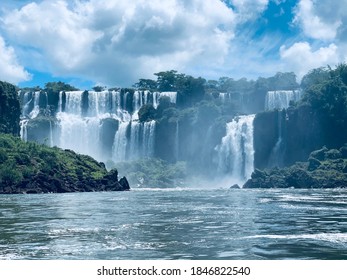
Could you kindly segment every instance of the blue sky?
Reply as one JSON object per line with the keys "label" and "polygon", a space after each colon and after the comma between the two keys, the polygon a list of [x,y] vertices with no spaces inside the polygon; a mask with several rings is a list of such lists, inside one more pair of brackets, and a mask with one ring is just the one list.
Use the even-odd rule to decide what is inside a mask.
{"label": "blue sky", "polygon": [[142,78],[154,78],[153,73],[174,69],[180,72],[209,79],[217,79],[223,76],[254,79],[260,76],[267,77],[280,72],[294,71],[299,79],[311,69],[328,65],[333,66],[347,60],[347,0],[158,0],[147,1],[143,0],[44,0],[40,1],[20,0],[2,0],[0,6],[0,80],[5,80],[21,86],[42,86],[49,81],[63,81],[84,89],[97,85],[116,86],[130,86]]}

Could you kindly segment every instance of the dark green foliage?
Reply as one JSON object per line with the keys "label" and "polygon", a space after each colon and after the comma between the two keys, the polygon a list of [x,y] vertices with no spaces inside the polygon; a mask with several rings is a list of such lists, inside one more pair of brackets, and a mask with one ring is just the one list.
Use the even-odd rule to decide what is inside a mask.
{"label": "dark green foliage", "polygon": [[198,104],[197,113],[197,122],[201,124],[202,125],[210,126],[215,120],[216,119],[221,116],[221,110],[216,104],[204,101],[202,101],[202,102]]}
{"label": "dark green foliage", "polygon": [[20,113],[20,105],[16,88],[11,84],[4,82],[0,82],[0,133],[9,133],[15,135],[19,135],[20,129],[19,125]]}
{"label": "dark green foliage", "polygon": [[144,122],[156,119],[157,111],[153,106],[152,104],[145,104],[145,105],[141,107],[138,113],[139,118],[140,122]]}
{"label": "dark green foliage", "polygon": [[92,89],[96,92],[101,92],[105,90],[107,88],[103,86],[94,86]]}
{"label": "dark green foliage", "polygon": [[195,78],[191,76],[181,74],[177,82],[177,85],[176,89],[178,92],[178,100],[177,102],[179,106],[191,106],[196,103],[200,101],[204,98],[205,93],[205,89],[204,85],[206,82],[206,80],[200,77],[199,78]]}
{"label": "dark green foliage", "polygon": [[343,157],[341,152],[336,150],[329,150],[325,148],[312,152],[309,159],[309,162],[302,163],[298,162],[291,166],[286,168],[275,168],[265,171],[255,170],[252,174],[251,179],[246,182],[244,186],[246,188],[288,188],[292,187],[297,188],[343,188],[347,187],[347,157]]}
{"label": "dark green foliage", "polygon": [[134,84],[134,87],[140,90],[150,90],[154,91],[157,90],[157,82],[153,80],[149,79],[140,79],[138,83]]}
{"label": "dark green foliage", "polygon": [[156,117],[159,118],[165,117],[163,113],[165,110],[171,107],[173,107],[176,105],[172,103],[171,104],[170,98],[167,96],[161,96],[159,100],[159,104],[156,111]]}
{"label": "dark green foliage", "polygon": [[[346,82],[347,78],[347,67],[345,64],[340,64],[335,70],[315,69],[318,71],[312,70],[309,75],[315,77],[311,79],[319,82],[308,87],[304,96],[303,101],[309,104],[314,112],[316,113],[324,131],[324,142],[327,146],[337,148],[341,147],[347,140],[347,86]],[[324,73],[324,78],[321,77]]]}
{"label": "dark green foliage", "polygon": [[296,76],[293,72],[281,73],[283,72],[279,72],[274,76],[269,78],[268,84],[269,90],[290,90],[297,89],[299,86],[297,82],[296,81]]}
{"label": "dark green foliage", "polygon": [[56,82],[49,82],[45,84],[45,90],[48,91],[58,92],[63,91],[74,91],[78,90],[78,89],[70,85],[60,81]]}
{"label": "dark green foliage", "polygon": [[179,79],[181,79],[183,74],[177,74],[177,71],[175,70],[169,70],[171,71],[160,72],[153,74],[157,76],[157,87],[159,91],[175,91],[177,90],[177,86]]}
{"label": "dark green foliage", "polygon": [[322,161],[326,159],[326,154],[328,150],[325,146],[321,149],[313,151],[310,155],[310,158],[313,158],[319,160],[317,161]]}
{"label": "dark green foliage", "polygon": [[320,68],[314,69],[308,72],[302,79],[301,84],[301,88],[306,91],[307,90],[313,86],[324,83],[330,78],[329,69],[327,68],[322,67]]}
{"label": "dark green foliage", "polygon": [[0,134],[0,193],[60,192],[85,191],[112,190],[123,190],[118,181],[115,171],[108,173],[103,164],[97,162],[89,156],[79,155],[72,151],[55,148],[51,148],[31,142],[26,143],[10,135]]}

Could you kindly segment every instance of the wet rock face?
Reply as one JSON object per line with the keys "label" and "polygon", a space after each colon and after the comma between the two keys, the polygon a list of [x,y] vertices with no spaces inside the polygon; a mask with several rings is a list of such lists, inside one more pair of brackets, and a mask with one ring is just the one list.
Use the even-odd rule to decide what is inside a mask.
{"label": "wet rock face", "polygon": [[312,151],[318,149],[324,145],[324,135],[319,118],[312,110],[309,106],[301,106],[297,108],[291,108],[281,111],[268,111],[257,114],[254,123],[254,142],[255,156],[254,160],[255,168],[263,169],[275,166],[283,167],[292,165],[296,162],[306,160]]}

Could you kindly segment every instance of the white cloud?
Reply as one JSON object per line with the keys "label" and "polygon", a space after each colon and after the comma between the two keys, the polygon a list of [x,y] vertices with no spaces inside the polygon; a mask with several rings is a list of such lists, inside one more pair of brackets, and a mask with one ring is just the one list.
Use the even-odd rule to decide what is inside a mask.
{"label": "white cloud", "polygon": [[29,80],[30,78],[30,74],[18,63],[16,55],[13,48],[6,46],[4,39],[0,36],[0,80],[10,82],[16,84],[19,82]]}
{"label": "white cloud", "polygon": [[55,75],[66,76],[73,75],[112,85],[128,85],[141,77],[150,77],[155,72],[163,70],[176,69],[180,71],[188,70],[192,67],[203,67],[217,65],[223,62],[229,51],[229,45],[236,23],[236,17],[234,12],[219,0],[194,0],[190,1],[178,0],[156,0],[152,1],[138,0],[103,0],[75,1],[70,5],[64,0],[46,0],[39,3],[31,3],[18,10],[14,10],[3,17],[3,28],[6,32],[7,36],[14,44],[24,46],[23,53],[34,53],[36,59],[35,63],[28,57],[27,62],[34,63],[33,67],[42,71],[50,71]]}
{"label": "white cloud", "polygon": [[236,9],[239,23],[240,22],[244,22],[249,20],[256,19],[266,8],[268,6],[269,0],[229,0],[229,3]]}
{"label": "white cloud", "polygon": [[285,64],[284,68],[288,71],[294,71],[300,80],[309,70],[316,68],[329,65],[334,66],[339,62],[338,48],[335,44],[331,44],[327,47],[322,47],[316,50],[312,50],[312,48],[309,43],[305,42],[300,42],[295,44],[288,48],[283,45],[280,49],[280,54],[281,58]]}
{"label": "white cloud", "polygon": [[[338,29],[342,23],[341,18],[336,14],[333,16],[330,14],[324,16],[323,10],[327,10],[324,6],[334,7],[334,10],[339,10],[337,6],[332,3],[337,1],[320,1],[321,4],[317,5],[319,1],[309,0],[300,0],[296,8],[296,15],[293,22],[300,24],[302,28],[305,35],[309,37],[314,39],[327,40],[331,40],[335,39]],[[343,11],[346,6],[346,0],[338,0],[338,2],[345,2],[345,4],[342,8]],[[324,8],[320,11],[319,7]]]}

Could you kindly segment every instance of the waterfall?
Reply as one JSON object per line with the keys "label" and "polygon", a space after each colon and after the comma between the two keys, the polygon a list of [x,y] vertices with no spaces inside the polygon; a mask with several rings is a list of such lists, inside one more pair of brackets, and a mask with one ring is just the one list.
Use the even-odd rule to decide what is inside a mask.
{"label": "waterfall", "polygon": [[86,154],[91,156],[98,160],[102,160],[102,156],[100,153],[100,141],[99,137],[100,131],[100,120],[97,118],[82,118],[78,115],[68,114],[64,112],[56,114],[59,121],[59,140],[58,138],[59,147],[66,149],[70,149],[82,154]]}
{"label": "waterfall", "polygon": [[220,92],[219,95],[219,97],[222,102],[223,103],[224,103],[228,100],[230,99],[230,93],[222,92]]}
{"label": "waterfall", "polygon": [[[64,93],[66,94],[65,113],[66,111],[66,113],[80,116],[82,113],[82,95],[83,91],[68,91]],[[58,101],[61,102],[63,101]]]}
{"label": "waterfall", "polygon": [[302,95],[301,90],[279,90],[277,91],[268,91],[266,95],[265,102],[265,109],[268,110],[281,109],[285,109],[289,107],[290,101],[292,101],[296,102],[300,100]]}
{"label": "waterfall", "polygon": [[113,147],[113,160],[116,162],[130,160],[136,160],[142,158],[146,158],[154,156],[154,148],[155,126],[156,125],[155,121],[151,121],[143,123],[136,121],[131,121],[128,123],[121,123],[117,132],[116,131]]}
{"label": "waterfall", "polygon": [[220,144],[215,148],[218,155],[218,169],[221,174],[226,174],[232,178],[234,182],[242,184],[244,182],[250,177],[254,167],[254,159],[253,136],[253,122],[255,115],[238,116],[231,122],[227,123],[226,128],[226,134],[222,139]]}
{"label": "waterfall", "polygon": [[113,147],[113,160],[116,162],[124,161],[126,160],[127,138],[127,130],[129,123],[124,122],[119,125],[118,131],[116,132]]}
{"label": "waterfall", "polygon": [[29,120],[28,119],[24,119],[20,121],[20,138],[25,141],[27,141],[27,125]]}
{"label": "waterfall", "polygon": [[169,97],[171,103],[176,103],[177,101],[177,92],[154,92],[153,95],[153,107],[156,108],[158,107],[160,100],[160,98],[165,96],[168,97]]}
{"label": "waterfall", "polygon": [[63,107],[62,103],[63,105],[62,99],[63,101],[63,91],[60,91],[59,94],[58,108],[58,112],[62,112],[64,110],[62,109]]}
{"label": "waterfall", "polygon": [[26,92],[25,94],[24,92],[23,101],[22,116],[24,117],[28,115],[29,113],[29,108],[30,104],[32,101],[31,93],[30,92]]}
{"label": "waterfall", "polygon": [[153,119],[152,121],[146,122],[144,123],[143,138],[143,148],[142,146],[143,152],[143,157],[148,157],[146,158],[153,157],[154,155],[154,147],[155,131],[156,123]]}
{"label": "waterfall", "polygon": [[32,118],[36,118],[38,115],[40,111],[39,103],[40,97],[41,92],[39,91],[37,91],[33,93],[34,105],[34,106],[33,110],[29,113],[29,116],[32,120]]}
{"label": "waterfall", "polygon": [[[136,91],[133,93],[120,90],[105,90],[100,92],[92,91],[62,91],[58,93],[59,100],[56,101],[57,112],[55,116],[56,122],[49,121],[49,143],[46,143],[51,146],[56,145],[65,149],[70,149],[82,154],[86,154],[91,156],[100,161],[106,161],[110,159],[117,161],[130,160],[134,160],[146,157],[152,157],[154,154],[155,121],[151,121],[143,123],[138,122],[138,111],[143,105],[159,101],[160,96],[168,96],[172,102],[176,102],[176,92],[154,93],[147,91]],[[40,106],[53,106],[49,102],[47,93],[43,92],[29,92],[20,95],[23,105],[21,127],[21,136],[26,142],[28,139],[27,125],[30,119],[35,119],[38,115],[40,111]],[[103,125],[105,119],[112,119],[116,122],[107,121],[114,129],[108,137],[113,137],[112,153],[105,155],[105,143],[102,138],[104,132]],[[40,103],[40,94],[42,99]]]}

